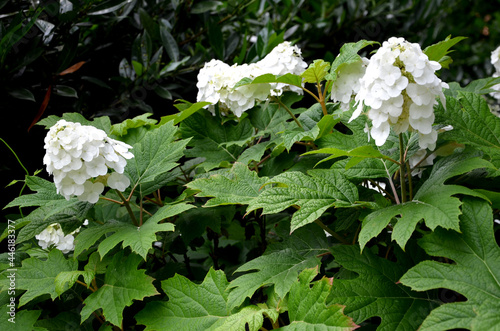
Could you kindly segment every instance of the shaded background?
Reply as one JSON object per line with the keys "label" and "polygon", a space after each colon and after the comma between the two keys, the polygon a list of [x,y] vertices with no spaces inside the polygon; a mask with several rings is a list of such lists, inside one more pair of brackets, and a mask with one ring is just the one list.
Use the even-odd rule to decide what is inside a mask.
{"label": "shaded background", "polygon": [[[425,47],[448,37],[464,36],[468,38],[454,47],[450,69],[439,72],[444,81],[458,81],[462,86],[474,79],[492,76],[493,70],[489,58],[491,53],[500,43],[500,7],[497,2],[456,0],[414,1],[377,1],[361,0],[317,1],[291,0],[284,1],[244,0],[209,1],[151,0],[54,0],[50,1],[0,0],[0,103],[3,128],[0,135],[13,149],[30,173],[42,169],[44,128],[36,125],[27,131],[37,119],[69,112],[78,112],[89,118],[106,115],[116,122],[148,112],[156,119],[177,112],[174,103],[177,98],[196,102],[196,75],[205,62],[217,58],[231,64],[258,61],[276,45],[284,40],[292,41],[300,47],[307,62],[320,58],[332,61],[343,44],[364,39],[382,42],[392,36],[400,36]],[[12,153],[1,143],[2,159],[0,166],[1,206],[5,205],[19,194],[22,183],[3,188],[14,179],[23,179],[25,173]],[[19,210],[2,210],[5,217]],[[48,177],[43,170],[41,176]]]}

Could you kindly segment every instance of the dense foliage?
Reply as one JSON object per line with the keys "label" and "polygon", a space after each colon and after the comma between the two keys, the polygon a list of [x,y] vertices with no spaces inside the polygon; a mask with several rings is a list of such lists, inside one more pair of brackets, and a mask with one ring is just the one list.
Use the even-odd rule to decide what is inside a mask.
{"label": "dense foliage", "polygon": [[[487,4],[476,4],[458,14],[450,8],[462,10],[461,1],[223,1],[63,1],[1,1],[0,62],[3,105],[16,110],[18,134],[30,128],[31,150],[22,145],[18,136],[4,136],[12,160],[6,168],[23,167],[26,176],[7,175],[10,195],[2,204],[6,217],[0,236],[7,253],[0,254],[0,328],[26,330],[305,330],[441,330],[458,329],[483,330],[500,328],[500,248],[495,237],[499,210],[500,118],[492,110],[498,103],[490,94],[500,78],[492,78],[493,69],[489,57],[498,40],[498,14]],[[391,38],[397,28],[402,39]]]}

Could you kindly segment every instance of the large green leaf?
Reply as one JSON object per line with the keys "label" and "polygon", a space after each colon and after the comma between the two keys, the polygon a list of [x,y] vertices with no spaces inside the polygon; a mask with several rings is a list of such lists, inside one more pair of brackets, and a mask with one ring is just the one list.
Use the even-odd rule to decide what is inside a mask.
{"label": "large green leaf", "polygon": [[366,217],[359,235],[359,242],[362,249],[370,239],[378,235],[396,216],[400,215],[393,229],[392,238],[403,248],[420,220],[424,219],[426,226],[433,230],[438,226],[447,229],[451,229],[460,232],[459,219],[461,202],[459,198],[452,196],[458,194],[463,194],[487,198],[481,194],[466,187],[458,185],[444,185],[445,181],[452,177],[463,174],[478,168],[488,168],[492,167],[491,163],[477,157],[472,157],[468,154],[457,154],[441,159],[435,164],[429,177],[420,188],[412,201],[398,205],[393,205],[373,212]]}
{"label": "large green leaf", "polygon": [[267,285],[274,285],[274,290],[280,298],[284,298],[297,278],[298,273],[307,268],[311,268],[318,265],[321,260],[316,256],[327,251],[326,239],[323,230],[316,226],[310,226],[296,231],[282,243],[276,244],[269,246],[264,255],[248,262],[238,268],[235,272],[243,272],[255,270],[255,272],[248,273],[238,277],[231,282],[230,287],[232,290],[229,294],[228,301],[231,308],[239,306],[247,297],[251,297],[260,287]]}
{"label": "large green leaf", "polygon": [[146,113],[135,117],[131,119],[127,119],[123,122],[112,125],[111,130],[111,134],[119,136],[123,136],[127,134],[128,130],[140,127],[146,126],[150,127],[156,124],[157,120],[148,118],[154,114]]}
{"label": "large green leaf", "polygon": [[355,204],[358,199],[358,192],[356,186],[347,180],[344,175],[337,171],[331,170],[317,169],[319,170],[310,170],[307,175],[300,172],[288,172],[278,175],[266,182],[266,184],[276,183],[278,185],[264,190],[257,198],[250,201],[247,212],[263,208],[262,214],[271,214],[280,212],[291,206],[297,206],[300,208],[294,214],[291,221],[291,232],[309,223],[313,222],[317,219],[330,207],[349,207]]}
{"label": "large green leaf", "polygon": [[75,201],[67,201],[63,196],[59,195],[56,191],[55,184],[42,178],[35,176],[26,176],[25,180],[27,185],[31,190],[37,192],[35,193],[22,195],[16,198],[3,208],[7,208],[17,206],[22,207],[43,206],[55,204],[60,205],[64,204],[62,200],[66,201],[66,204],[69,205]]}
{"label": "large green leaf", "polygon": [[[48,255],[47,260],[43,261],[35,257],[28,258],[22,262],[22,267],[13,273],[15,276],[16,290],[27,290],[19,299],[19,308],[32,300],[44,294],[49,294],[53,301],[60,295],[56,292],[55,285],[55,279],[59,273],[64,272],[77,270],[79,263],[75,260],[67,260],[59,250],[53,249]],[[0,282],[3,292],[9,288],[10,278],[5,278],[11,274],[8,270],[2,273],[2,278]],[[66,286],[65,290],[69,289]]]}
{"label": "large green leaf", "polygon": [[22,219],[16,227],[22,224],[23,228],[18,232],[17,243],[20,243],[28,240],[34,237],[45,229],[48,225],[55,223],[59,223],[65,232],[72,231],[82,224],[87,214],[92,207],[91,203],[80,201],[75,198],[69,201],[63,200],[59,203],[50,204],[36,209],[27,216]]}
{"label": "large green leaf", "polygon": [[3,318],[0,321],[0,330],[19,331],[31,330],[34,331],[43,331],[48,330],[42,327],[35,327],[34,325],[42,312],[42,310],[22,310],[16,311],[15,306],[13,311],[11,311],[9,306],[5,303],[0,309],[0,313]]}
{"label": "large green leaf", "polygon": [[359,327],[355,324],[351,318],[343,314],[344,306],[337,304],[327,306],[326,301],[332,286],[333,278],[323,278],[313,283],[312,288],[309,283],[318,275],[318,267],[302,271],[299,277],[299,281],[292,285],[288,299],[288,305],[290,324],[280,329],[283,330],[295,330],[299,331],[303,330],[320,331],[344,331],[353,330]]}
{"label": "large green leaf", "polygon": [[82,230],[75,240],[75,249],[74,254],[77,256],[90,247],[101,238],[104,234],[112,233],[99,244],[98,250],[99,254],[103,257],[112,249],[121,242],[123,247],[131,247],[131,249],[145,259],[150,248],[152,248],[152,244],[156,239],[156,233],[163,231],[173,231],[175,226],[171,223],[158,223],[166,218],[174,216],[195,206],[181,202],[180,204],[166,205],[160,208],[152,217],[145,221],[143,225],[139,227],[135,226],[130,223],[110,221],[102,225],[98,225]]}
{"label": "large green leaf", "polygon": [[138,143],[134,144],[131,151],[134,155],[134,158],[128,160],[125,172],[130,178],[133,186],[144,183],[153,182],[160,176],[178,165],[176,161],[182,157],[185,147],[189,140],[174,141],[174,137],[178,128],[170,122],[157,128],[147,132],[143,138]]}
{"label": "large green leaf", "polygon": [[[466,302],[445,304],[434,310],[424,322],[419,330],[431,330],[435,331],[462,328],[476,330],[497,329],[499,324],[498,311],[500,299],[500,248],[496,242],[493,230],[493,220],[491,207],[484,201],[478,199],[466,198],[462,207],[463,213],[460,224],[462,233],[438,229],[420,240],[419,244],[430,256],[445,257],[455,263],[446,263],[434,261],[423,261],[411,269],[401,278],[401,282],[415,290],[422,291],[438,288],[450,289],[463,295],[467,298]],[[492,322],[489,326],[486,320]]]}
{"label": "large green leaf", "polygon": [[235,163],[230,172],[225,175],[221,174],[216,174],[206,178],[197,179],[185,185],[192,189],[201,191],[195,196],[202,197],[214,197],[208,201],[204,206],[209,207],[231,204],[248,204],[259,195],[259,191],[266,181],[267,177],[258,177],[256,172],[249,170],[247,166],[241,163]]}
{"label": "large green leaf", "polygon": [[342,67],[348,64],[357,62],[362,60],[358,53],[361,49],[370,45],[378,44],[377,42],[371,41],[361,40],[355,43],[347,43],[342,46],[340,50],[339,54],[335,59],[331,66],[330,74],[325,78],[328,80],[335,80],[339,71],[340,71]]}
{"label": "large green leaf", "polygon": [[121,326],[123,318],[122,314],[125,307],[130,306],[134,300],[141,300],[146,297],[153,296],[159,294],[152,283],[154,279],[146,275],[144,270],[137,270],[138,266],[142,260],[139,256],[132,254],[128,256],[124,256],[124,252],[120,251],[114,257],[107,269],[104,280],[104,284],[95,292],[93,293],[84,300],[85,305],[81,312],[81,322],[85,321],[94,311],[101,309],[106,320],[115,325]]}
{"label": "large green leaf", "polygon": [[91,121],[87,120],[84,116],[79,113],[65,113],[60,117],[53,115],[48,116],[48,117],[43,119],[36,123],[38,125],[43,125],[47,129],[48,129],[58,122],[61,118],[69,122],[75,122],[79,123],[83,125],[88,125],[93,126],[106,132],[106,133],[110,133],[111,129],[111,122],[108,116],[103,116],[95,118]]}
{"label": "large green leaf", "polygon": [[[42,231],[49,225],[56,222],[63,223],[78,223],[85,215],[92,205],[81,201],[76,198],[67,200],[62,196],[56,193],[55,185],[51,182],[36,176],[26,176],[26,183],[29,188],[37,193],[26,194],[16,198],[8,204],[5,208],[13,207],[17,206],[22,207],[28,207],[41,206],[22,219],[16,222],[16,230],[22,229],[18,234],[17,242],[27,241]],[[7,228],[0,237],[2,241],[7,235]]]}
{"label": "large green leaf", "polygon": [[338,304],[345,305],[344,313],[353,318],[354,322],[358,324],[372,317],[377,316],[381,318],[381,323],[376,330],[389,330],[393,331],[408,330],[416,330],[431,310],[439,304],[435,301],[430,299],[426,293],[413,292],[409,288],[397,283],[406,270],[403,261],[393,262],[376,256],[369,250],[365,250],[362,255],[358,246],[350,245],[343,245],[331,248],[335,260],[346,269],[356,272],[359,276],[353,279],[333,279],[331,292],[326,304]]}
{"label": "large green leaf", "polygon": [[463,92],[458,92],[458,99],[446,96],[446,110],[441,107],[438,108],[436,122],[453,126],[453,130],[443,132],[440,136],[445,139],[457,141],[459,143],[470,145],[486,153],[496,159],[500,158],[500,118],[494,115],[490,110],[487,102],[482,96],[475,93]]}
{"label": "large green leaf", "polygon": [[301,75],[305,83],[321,83],[324,79],[328,72],[330,68],[330,63],[322,60],[314,60],[308,67]]}
{"label": "large green leaf", "polygon": [[146,330],[180,330],[191,331],[204,330],[245,330],[247,326],[249,331],[258,331],[263,325],[263,314],[269,316],[275,321],[279,314],[273,309],[251,305],[243,308],[231,316],[227,305],[229,284],[223,271],[215,270],[211,268],[201,284],[195,284],[188,279],[178,274],[173,277],[162,282],[162,288],[169,297],[169,301],[156,301],[147,304],[145,308],[136,315],[137,322],[146,326]]}
{"label": "large green leaf", "polygon": [[448,68],[450,63],[452,62],[451,57],[447,56],[451,51],[449,49],[462,40],[467,38],[465,37],[461,37],[449,38],[452,36],[448,36],[446,39],[430,46],[429,46],[424,49],[424,52],[428,57],[430,61],[436,61],[440,63],[444,68]]}
{"label": "large green leaf", "polygon": [[[216,116],[212,116],[209,112],[205,111],[201,113],[196,113],[185,119],[181,124],[181,133],[183,138],[193,137],[189,145],[193,148],[185,150],[185,155],[189,157],[202,157],[206,159],[199,166],[208,171],[223,164],[236,161],[244,148],[240,146],[252,137],[253,129],[248,119],[244,119],[234,125],[229,122],[221,123],[221,119]],[[227,144],[232,142],[243,142],[240,144]]]}

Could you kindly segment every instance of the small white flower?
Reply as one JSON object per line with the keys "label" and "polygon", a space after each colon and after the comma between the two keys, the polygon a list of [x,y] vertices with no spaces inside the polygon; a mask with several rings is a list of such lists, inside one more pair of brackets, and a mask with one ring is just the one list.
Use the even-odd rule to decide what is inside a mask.
{"label": "small white flower", "polygon": [[128,177],[122,174],[116,173],[118,172],[112,172],[107,179],[107,185],[112,188],[118,190],[122,192],[126,190],[126,188],[130,186],[130,181]]}
{"label": "small white flower", "polygon": [[38,245],[44,249],[54,247],[60,250],[65,254],[70,252],[74,250],[74,231],[72,234],[64,235],[64,234],[59,223],[54,223],[50,225],[39,234],[34,237],[38,240]]}
{"label": "small white flower", "polygon": [[84,192],[77,197],[81,201],[86,201],[92,203],[96,203],[99,199],[100,194],[102,193],[104,189],[104,185],[102,183],[98,182],[93,183],[90,181],[86,181],[83,186],[84,188]]}

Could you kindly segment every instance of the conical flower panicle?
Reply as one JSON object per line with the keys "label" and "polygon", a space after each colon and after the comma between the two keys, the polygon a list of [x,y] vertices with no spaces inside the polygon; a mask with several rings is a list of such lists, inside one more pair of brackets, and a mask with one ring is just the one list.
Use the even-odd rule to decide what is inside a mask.
{"label": "conical flower panicle", "polygon": [[[69,199],[73,196],[77,196],[81,200],[96,203],[106,184],[110,187],[124,191],[130,184],[130,180],[123,173],[128,159],[133,158],[133,154],[129,150],[131,146],[122,142],[109,138],[105,132],[92,126],[84,126],[79,123],[75,123],[60,119],[55,125],[51,127],[44,140],[46,153],[43,162],[46,166],[47,172],[53,175],[55,185],[58,193]],[[114,170],[109,176],[107,171]]]}
{"label": "conical flower panicle", "polygon": [[288,73],[299,75],[304,71],[307,65],[302,59],[300,50],[297,46],[293,46],[288,42],[284,42],[275,47],[266,57],[257,63],[237,65],[230,66],[222,61],[214,59],[207,63],[199,72],[197,86],[198,90],[197,101],[206,101],[213,104],[206,107],[214,114],[214,105],[219,102],[219,108],[222,114],[226,114],[231,112],[239,118],[247,110],[255,106],[256,101],[264,101],[270,96],[279,96],[285,91],[289,90],[299,93],[303,93],[300,88],[281,83],[244,85],[237,88],[233,88],[240,80],[246,77],[252,79],[264,74],[282,75]]}
{"label": "conical flower panicle", "polygon": [[380,146],[384,144],[387,139],[392,128],[396,134],[411,130],[419,133],[419,144],[422,149],[428,148],[434,150],[437,137],[437,133],[433,127],[434,119],[434,107],[437,103],[436,98],[439,97],[445,106],[445,100],[442,89],[449,87],[435,75],[435,71],[442,67],[437,61],[430,61],[421,49],[419,44],[406,42],[403,38],[393,37],[383,43],[381,47],[370,59],[363,76],[359,81],[360,87],[355,99],[359,103],[350,120],[357,118],[363,110],[364,105],[369,107],[367,115],[371,122],[370,134],[375,140],[376,145]]}

